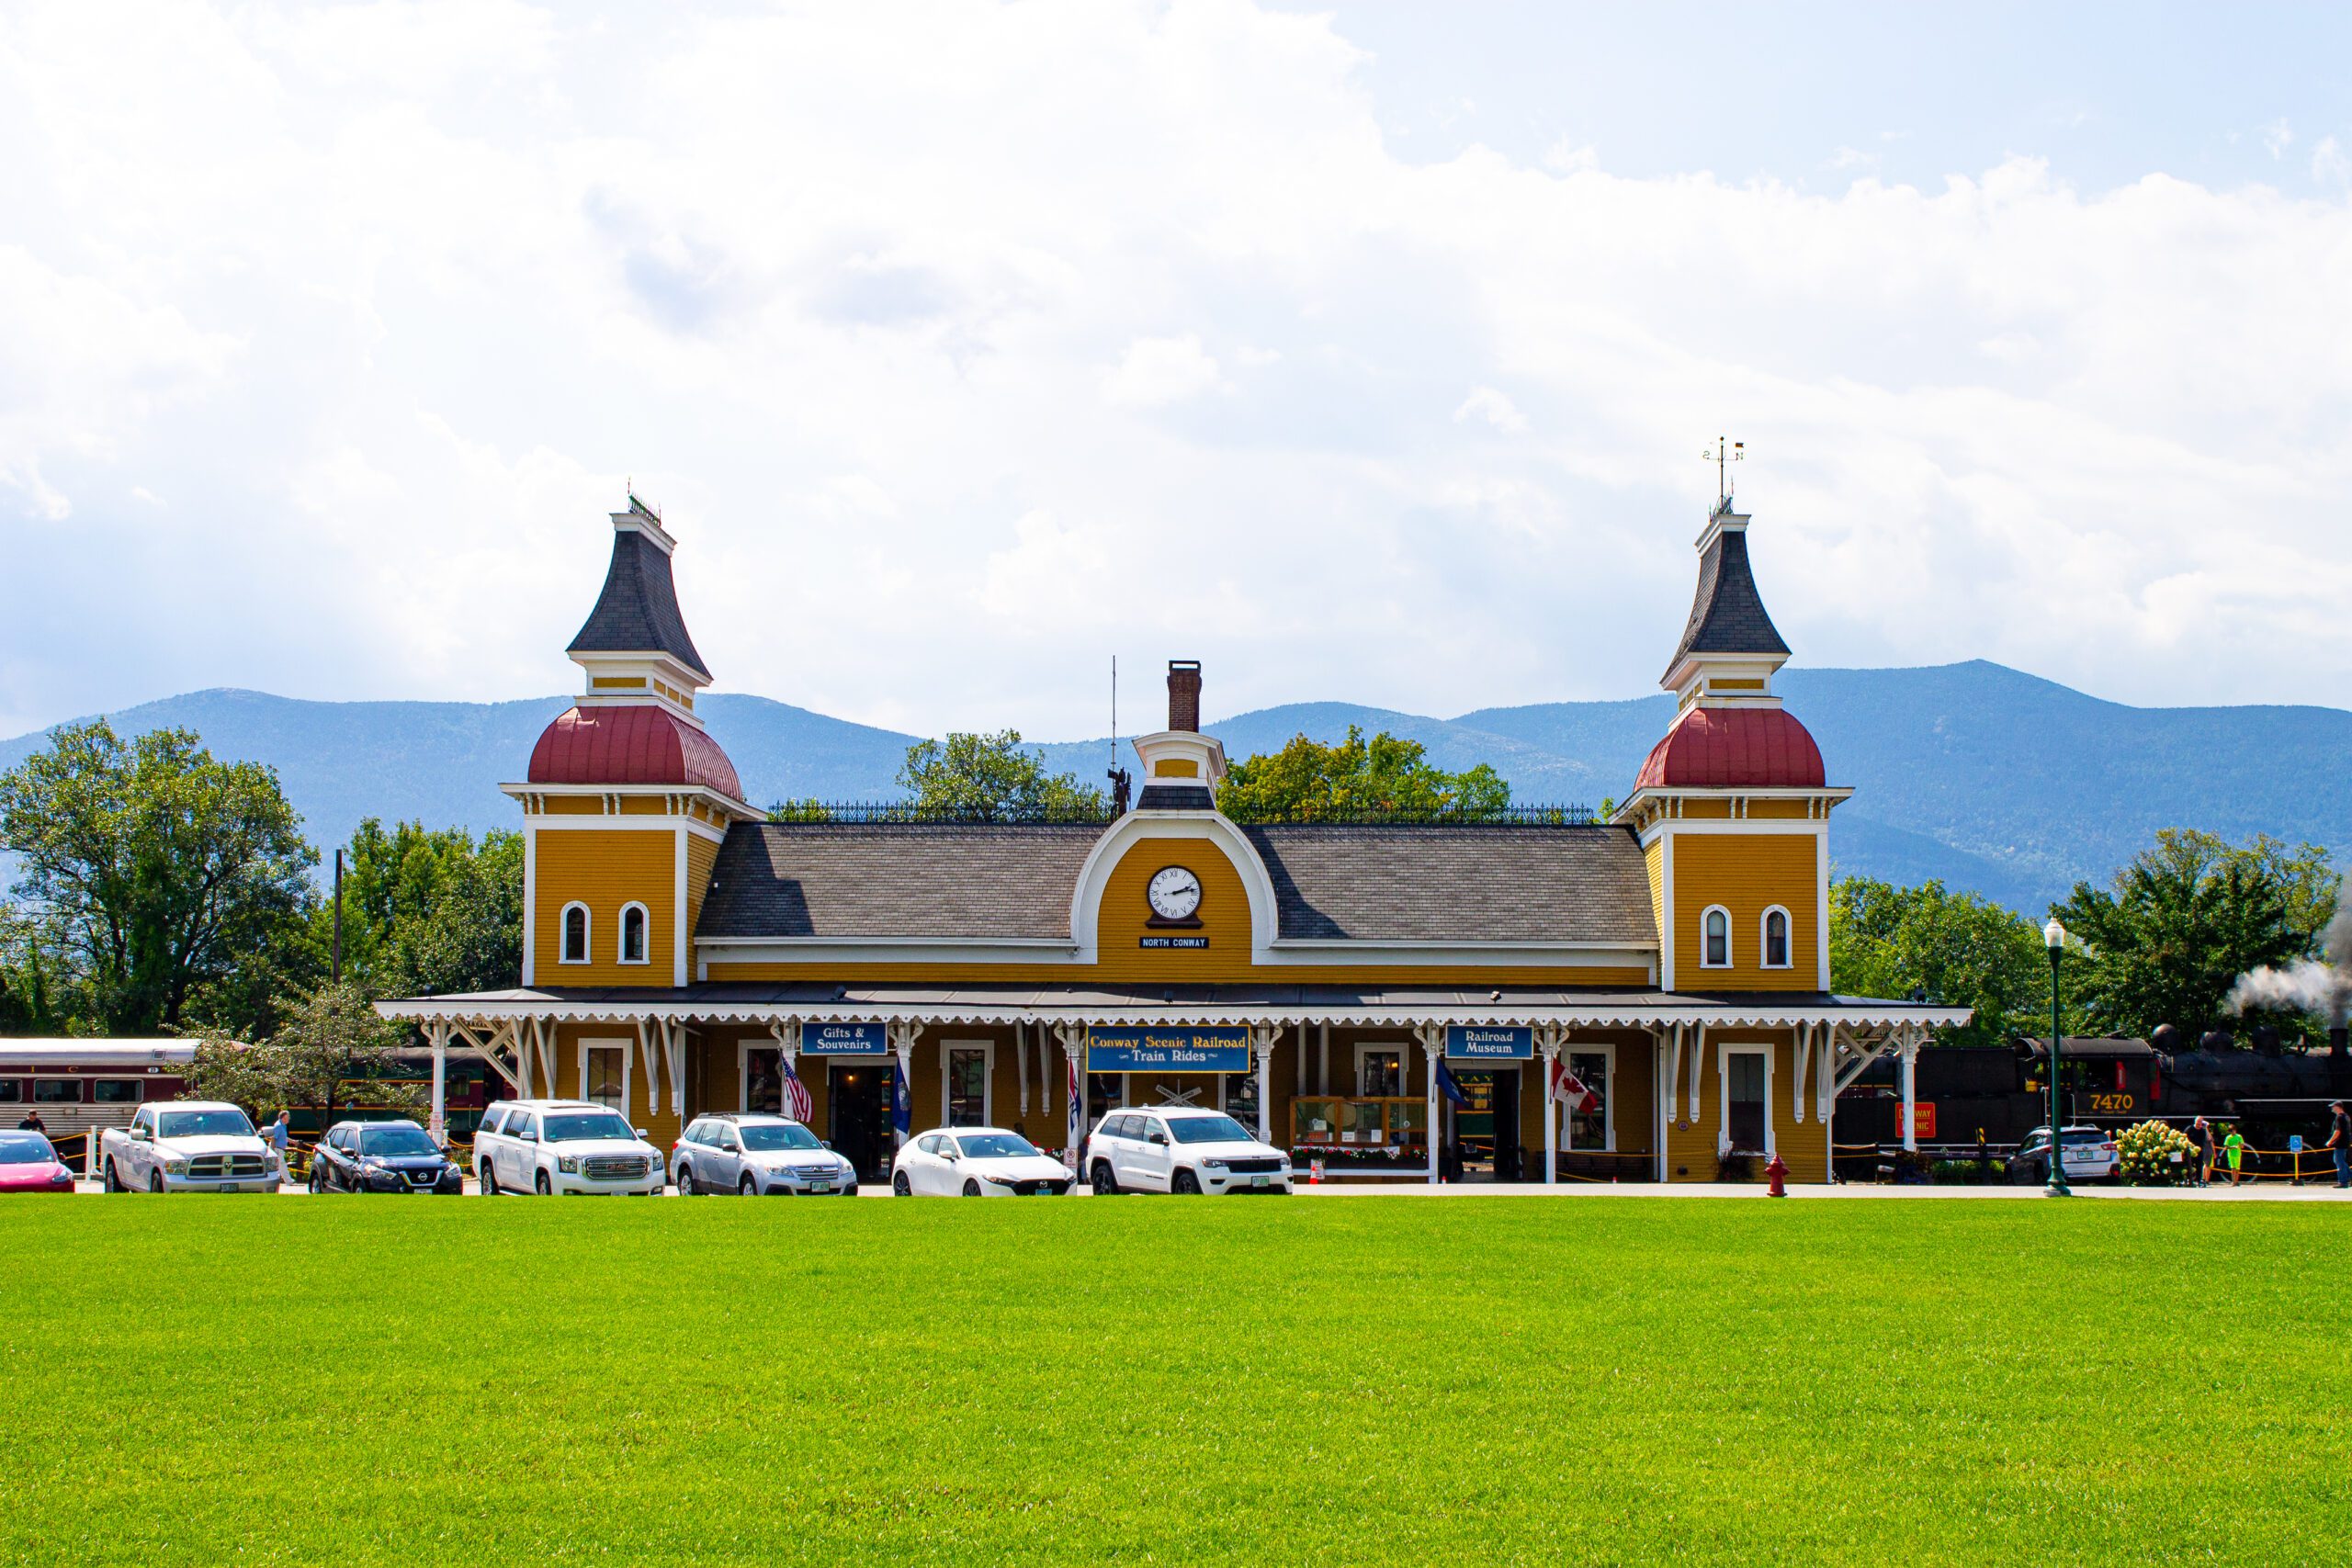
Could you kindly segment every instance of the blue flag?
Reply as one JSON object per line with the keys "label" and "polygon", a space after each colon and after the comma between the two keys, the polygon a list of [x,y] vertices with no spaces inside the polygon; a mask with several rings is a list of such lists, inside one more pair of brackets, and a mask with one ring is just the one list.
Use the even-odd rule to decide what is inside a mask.
{"label": "blue flag", "polygon": [[911,1131],[911,1114],[908,1083],[901,1060],[894,1056],[892,1074],[892,1119],[895,1131],[903,1137]]}
{"label": "blue flag", "polygon": [[1440,1092],[1457,1108],[1467,1108],[1469,1102],[1466,1095],[1448,1066],[1442,1058],[1437,1065],[1437,1085]]}

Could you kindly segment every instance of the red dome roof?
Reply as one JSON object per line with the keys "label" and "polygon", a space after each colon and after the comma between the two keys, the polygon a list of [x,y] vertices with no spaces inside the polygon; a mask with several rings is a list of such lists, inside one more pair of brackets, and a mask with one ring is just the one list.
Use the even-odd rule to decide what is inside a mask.
{"label": "red dome roof", "polygon": [[731,762],[713,738],[658,705],[631,705],[571,708],[552,721],[536,743],[526,778],[531,784],[700,785],[741,800],[741,785]]}
{"label": "red dome roof", "polygon": [[1686,713],[1652,750],[1640,772],[1634,787],[1819,787],[1825,784],[1825,767],[1817,746],[1802,723],[1779,707],[1693,708]]}

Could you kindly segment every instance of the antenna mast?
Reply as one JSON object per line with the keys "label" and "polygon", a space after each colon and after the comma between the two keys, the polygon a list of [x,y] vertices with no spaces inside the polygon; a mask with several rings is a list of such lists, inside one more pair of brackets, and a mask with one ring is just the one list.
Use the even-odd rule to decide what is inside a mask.
{"label": "antenna mast", "polygon": [[1716,461],[1718,466],[1719,493],[1717,505],[1719,510],[1727,506],[1733,493],[1732,485],[1727,474],[1728,464],[1744,460],[1744,442],[1728,442],[1720,434],[1713,449],[1702,452],[1702,459]]}

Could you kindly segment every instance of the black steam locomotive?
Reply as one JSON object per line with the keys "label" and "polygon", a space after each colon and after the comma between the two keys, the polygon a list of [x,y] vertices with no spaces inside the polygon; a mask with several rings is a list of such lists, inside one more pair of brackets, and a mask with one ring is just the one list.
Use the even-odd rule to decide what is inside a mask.
{"label": "black steam locomotive", "polygon": [[[2342,1026],[2331,1030],[2329,1049],[2320,1052],[2285,1049],[2275,1029],[2256,1027],[2243,1044],[2227,1032],[2211,1032],[2188,1050],[2177,1031],[2164,1024],[2150,1038],[2067,1037],[2061,1057],[2062,1089],[2069,1122],[2118,1130],[2152,1118],[2183,1125],[2199,1114],[2217,1123],[2234,1124],[2257,1149],[2285,1149],[2298,1134],[2312,1150],[2325,1141],[2330,1100],[2352,1096],[2352,1055]],[[1980,1139],[1996,1152],[2014,1147],[2048,1119],[2048,1044],[2046,1037],[2029,1037],[1991,1047],[1926,1046],[1917,1056],[1915,1088],[1919,1145],[1972,1149]],[[1838,1099],[1834,1134],[1840,1145],[1901,1143],[1900,1064],[1888,1056],[1867,1068]]]}

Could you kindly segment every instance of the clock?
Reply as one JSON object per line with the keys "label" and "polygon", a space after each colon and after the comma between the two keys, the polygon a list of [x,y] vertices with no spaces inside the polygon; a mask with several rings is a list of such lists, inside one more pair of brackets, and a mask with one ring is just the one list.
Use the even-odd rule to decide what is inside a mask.
{"label": "clock", "polygon": [[1193,916],[1201,902],[1202,889],[1199,880],[1192,872],[1180,866],[1170,866],[1159,871],[1151,877],[1147,890],[1149,906],[1156,915],[1164,920],[1186,920]]}

